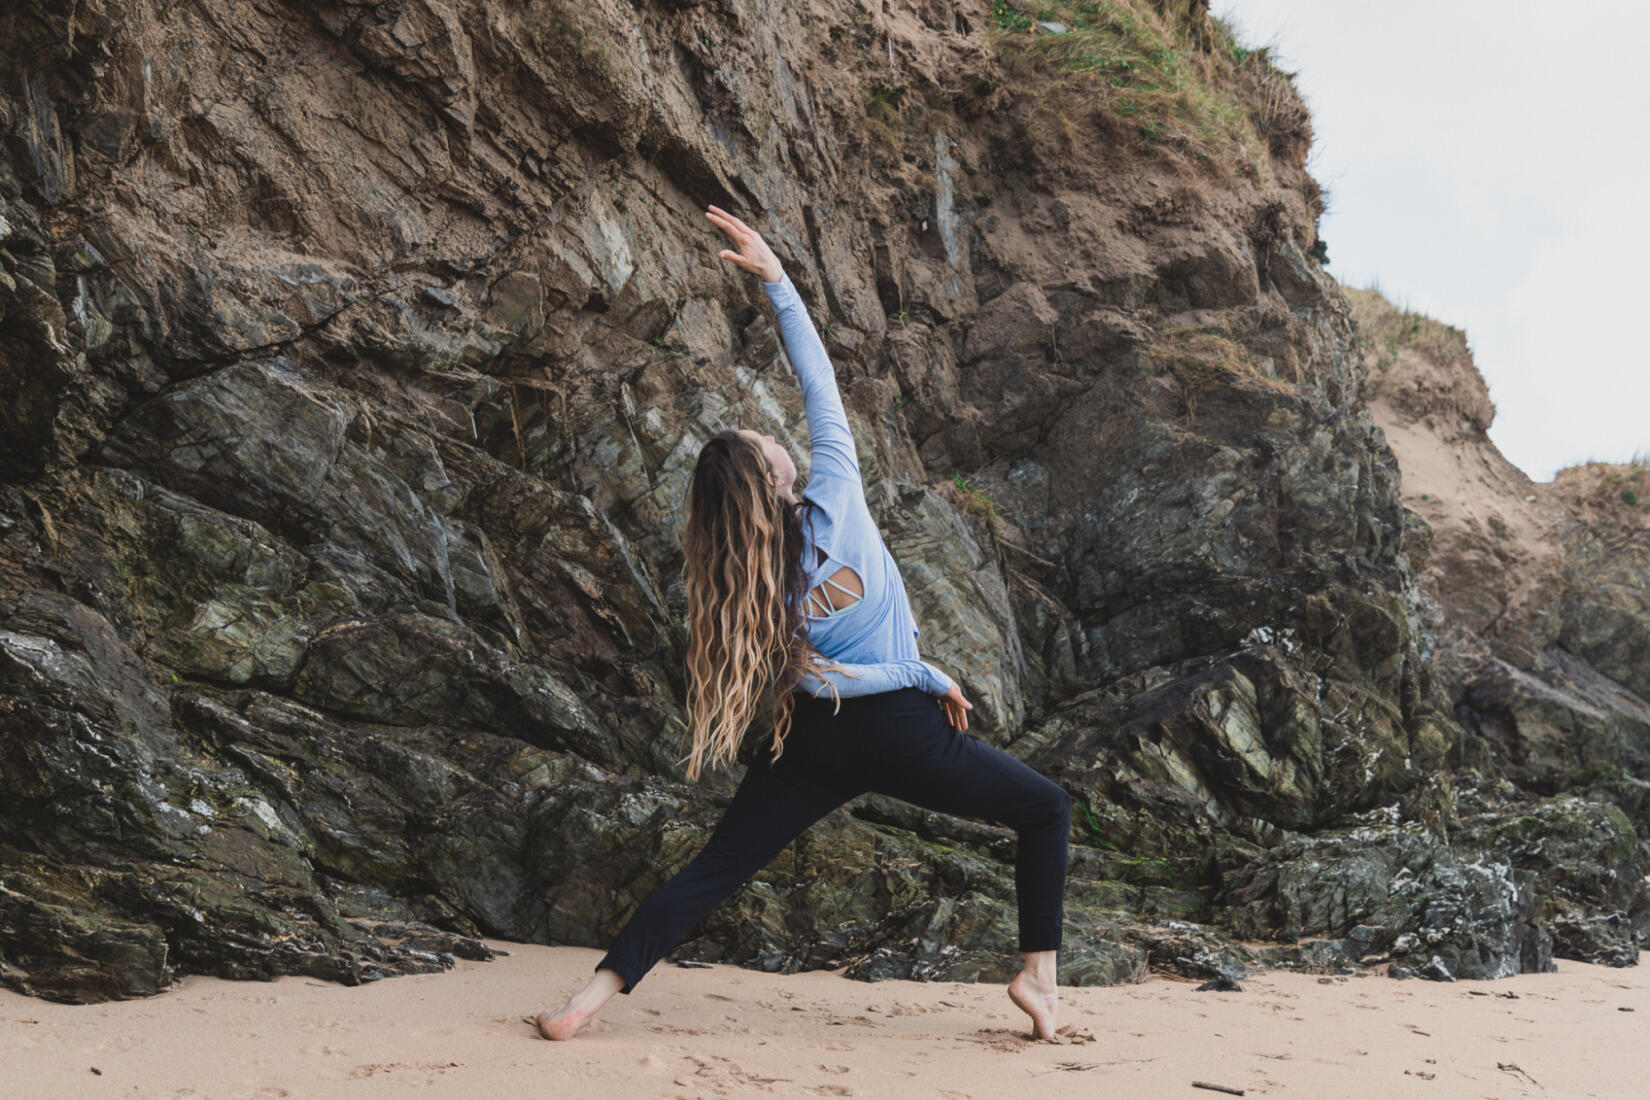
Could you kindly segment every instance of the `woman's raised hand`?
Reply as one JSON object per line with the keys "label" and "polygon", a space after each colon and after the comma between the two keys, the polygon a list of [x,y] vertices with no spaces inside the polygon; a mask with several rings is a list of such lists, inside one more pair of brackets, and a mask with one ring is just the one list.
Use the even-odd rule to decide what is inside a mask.
{"label": "woman's raised hand", "polygon": [[777,283],[783,278],[783,269],[777,257],[759,233],[752,229],[741,220],[718,207],[710,205],[705,214],[710,221],[729,235],[737,246],[737,250],[725,249],[719,251],[717,256],[759,276],[766,282]]}
{"label": "woman's raised hand", "polygon": [[966,731],[968,727],[967,711],[972,709],[972,704],[965,698],[957,684],[953,682],[952,686],[945,695],[937,697],[939,704],[945,712],[947,719],[952,726],[960,731]]}

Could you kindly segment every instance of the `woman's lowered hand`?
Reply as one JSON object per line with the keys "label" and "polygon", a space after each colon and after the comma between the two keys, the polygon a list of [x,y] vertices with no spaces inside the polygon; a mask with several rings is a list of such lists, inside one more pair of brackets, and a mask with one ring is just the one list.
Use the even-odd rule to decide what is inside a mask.
{"label": "woman's lowered hand", "polygon": [[767,283],[777,283],[783,278],[783,269],[777,257],[759,233],[734,216],[711,204],[706,211],[707,218],[731,237],[738,250],[724,249],[718,252],[717,256],[759,276]]}
{"label": "woman's lowered hand", "polygon": [[959,686],[954,682],[945,695],[938,697],[938,703],[945,712],[948,721],[957,730],[965,732],[968,728],[967,711],[972,710],[972,705],[963,695]]}

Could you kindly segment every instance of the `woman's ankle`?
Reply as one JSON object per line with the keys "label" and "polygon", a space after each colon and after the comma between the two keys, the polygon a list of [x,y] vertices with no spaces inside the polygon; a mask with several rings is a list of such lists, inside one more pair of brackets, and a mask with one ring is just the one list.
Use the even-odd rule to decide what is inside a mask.
{"label": "woman's ankle", "polygon": [[623,978],[614,970],[604,968],[596,971],[588,983],[576,996],[580,1000],[588,1002],[592,1001],[599,1006],[621,991],[626,984]]}
{"label": "woman's ankle", "polygon": [[1022,972],[1040,985],[1052,987],[1057,984],[1057,951],[1025,952],[1025,960]]}

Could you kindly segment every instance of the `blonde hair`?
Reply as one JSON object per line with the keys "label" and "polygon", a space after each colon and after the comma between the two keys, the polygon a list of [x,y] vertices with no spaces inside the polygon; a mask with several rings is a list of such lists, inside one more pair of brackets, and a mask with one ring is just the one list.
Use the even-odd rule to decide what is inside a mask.
{"label": "blonde hair", "polygon": [[723,431],[702,448],[690,485],[682,540],[689,634],[687,658],[690,750],[685,758],[688,778],[696,780],[705,766],[718,767],[733,760],[766,688],[774,688],[772,752],[777,761],[790,728],[794,688],[803,674],[823,680],[819,673],[841,667],[824,659],[806,640],[802,607],[806,574],[801,560],[807,504],[785,501],[768,482],[769,467],[759,447],[737,431]]}

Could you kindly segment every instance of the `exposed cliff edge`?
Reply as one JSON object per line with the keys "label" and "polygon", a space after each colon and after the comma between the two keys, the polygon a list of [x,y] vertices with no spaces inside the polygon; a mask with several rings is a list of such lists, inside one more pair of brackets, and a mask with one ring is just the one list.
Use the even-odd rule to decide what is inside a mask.
{"label": "exposed cliff edge", "polygon": [[[768,235],[810,304],[838,368],[877,517],[905,574],[926,649],[977,701],[978,732],[1060,780],[1078,800],[1062,979],[1120,982],[1158,966],[1194,975],[1235,972],[1257,957],[1226,933],[1275,940],[1270,962],[1339,967],[1373,956],[1436,977],[1541,970],[1555,954],[1628,964],[1648,929],[1643,758],[1617,754],[1593,782],[1517,770],[1499,720],[1545,706],[1585,764],[1594,742],[1642,744],[1643,719],[1528,690],[1499,709],[1457,692],[1496,660],[1522,672],[1559,637],[1590,693],[1631,686],[1646,607],[1604,597],[1633,583],[1618,531],[1581,509],[1559,613],[1545,613],[1542,564],[1516,592],[1475,590],[1471,565],[1426,573],[1431,514],[1407,506],[1349,301],[1322,267],[1308,117],[1286,76],[1233,40],[1199,0],[1060,7],[1068,31],[1050,34],[1009,3],[561,3],[85,0],[0,13],[19,68],[0,94],[0,389],[0,983],[69,1001],[155,993],[180,972],[370,979],[487,951],[475,936],[594,945],[701,843],[733,781],[681,782],[680,501],[697,445],[723,426],[758,426],[805,455],[805,425],[758,288],[718,261],[703,204],[734,209]],[[847,964],[855,976],[988,977],[1012,970],[1012,834],[871,798],[817,825],[683,945],[682,955],[778,969]]]}

